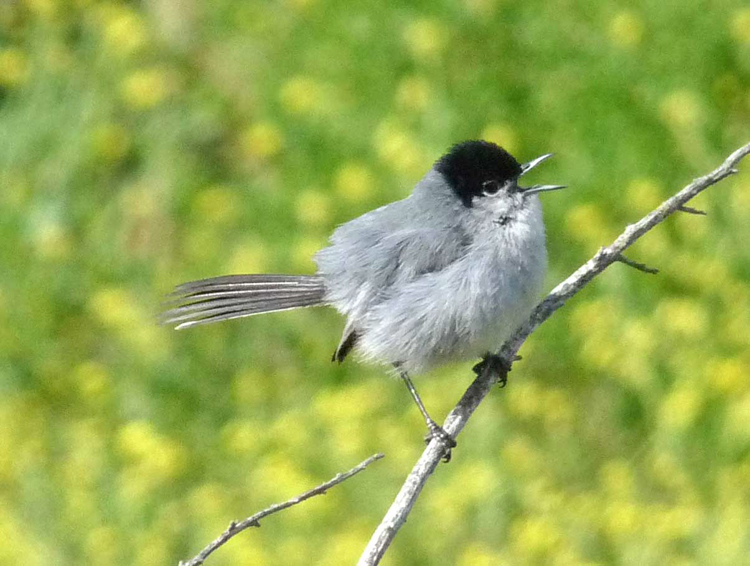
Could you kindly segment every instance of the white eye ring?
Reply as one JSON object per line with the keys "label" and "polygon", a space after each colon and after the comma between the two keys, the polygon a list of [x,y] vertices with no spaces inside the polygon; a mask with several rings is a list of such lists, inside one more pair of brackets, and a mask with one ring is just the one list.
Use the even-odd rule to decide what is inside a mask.
{"label": "white eye ring", "polygon": [[493,179],[491,180],[487,180],[482,183],[483,193],[488,196],[496,194],[502,187],[502,186],[498,180]]}

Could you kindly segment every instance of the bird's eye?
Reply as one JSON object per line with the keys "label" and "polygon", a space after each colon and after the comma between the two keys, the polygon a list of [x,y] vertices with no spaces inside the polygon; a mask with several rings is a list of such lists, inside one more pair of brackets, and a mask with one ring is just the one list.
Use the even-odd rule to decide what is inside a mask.
{"label": "bird's eye", "polygon": [[498,180],[493,179],[493,180],[484,181],[482,184],[483,192],[487,195],[491,195],[495,194],[499,191],[502,186]]}

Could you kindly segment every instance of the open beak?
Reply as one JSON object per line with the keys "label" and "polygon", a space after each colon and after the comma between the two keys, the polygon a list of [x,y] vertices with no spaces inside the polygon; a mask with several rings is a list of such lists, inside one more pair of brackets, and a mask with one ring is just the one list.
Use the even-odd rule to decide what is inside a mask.
{"label": "open beak", "polygon": [[522,176],[540,164],[553,156],[555,154],[549,153],[536,158],[529,162],[521,165],[521,172],[519,176]]}
{"label": "open beak", "polygon": [[552,191],[563,189],[568,187],[565,185],[535,185],[523,190],[524,196],[527,196],[543,192]]}
{"label": "open beak", "polygon": [[[527,196],[538,193],[557,190],[566,188],[566,185],[535,185],[528,188],[522,189],[524,196]],[[524,175],[555,154],[549,153],[536,158],[531,161],[521,165],[521,172],[519,177]]]}

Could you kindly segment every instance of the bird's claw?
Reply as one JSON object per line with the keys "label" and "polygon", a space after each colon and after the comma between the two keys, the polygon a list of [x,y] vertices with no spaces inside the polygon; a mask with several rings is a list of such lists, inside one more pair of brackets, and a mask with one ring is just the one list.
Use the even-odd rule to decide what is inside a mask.
{"label": "bird's claw", "polygon": [[[487,366],[499,376],[499,381],[498,383],[501,388],[507,384],[507,374],[511,371],[512,363],[497,355],[488,353],[483,358],[480,362],[475,365],[472,369],[477,376],[481,375]],[[519,356],[515,356],[513,361],[517,361],[522,358]]]}
{"label": "bird's claw", "polygon": [[428,432],[425,436],[425,443],[428,444],[434,439],[438,439],[444,447],[444,452],[442,458],[443,462],[448,463],[451,459],[451,450],[456,447],[457,443],[454,438],[441,427],[433,421],[432,423],[428,423]]}

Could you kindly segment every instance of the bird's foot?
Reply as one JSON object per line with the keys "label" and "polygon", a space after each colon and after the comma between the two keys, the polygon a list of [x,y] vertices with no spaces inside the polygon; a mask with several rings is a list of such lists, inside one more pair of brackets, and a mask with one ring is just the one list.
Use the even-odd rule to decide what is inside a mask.
{"label": "bird's foot", "polygon": [[[507,384],[507,375],[511,370],[513,362],[509,362],[503,358],[495,354],[487,353],[480,362],[475,365],[472,369],[478,377],[486,369],[484,368],[489,367],[491,371],[497,373],[500,378],[498,383],[501,388]],[[513,361],[517,361],[523,358],[519,356],[515,356]]]}
{"label": "bird's foot", "polygon": [[443,445],[444,451],[442,458],[443,462],[448,463],[451,459],[451,450],[457,446],[455,439],[440,426],[432,420],[427,423],[428,428],[428,432],[425,436],[425,443],[428,444],[434,439],[438,439],[441,443]]}

